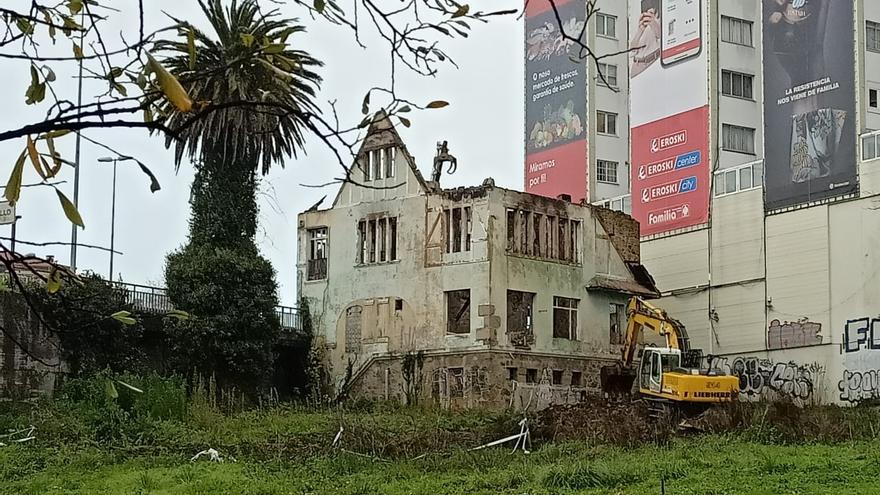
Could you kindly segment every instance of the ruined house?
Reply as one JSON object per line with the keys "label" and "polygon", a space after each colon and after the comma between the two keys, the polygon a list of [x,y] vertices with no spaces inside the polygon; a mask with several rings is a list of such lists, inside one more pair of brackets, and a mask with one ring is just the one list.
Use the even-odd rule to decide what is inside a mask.
{"label": "ruined house", "polygon": [[298,295],[309,302],[312,324],[338,394],[362,398],[435,403],[443,407],[542,407],[552,403],[574,402],[599,389],[599,368],[618,358],[625,325],[624,305],[631,295],[657,295],[651,277],[640,264],[638,223],[624,213],[495,187],[491,178],[478,187],[442,189],[437,170],[427,182],[388,119],[378,117],[371,125],[353,170],[352,183],[343,184],[329,209],[314,207],[298,216]]}

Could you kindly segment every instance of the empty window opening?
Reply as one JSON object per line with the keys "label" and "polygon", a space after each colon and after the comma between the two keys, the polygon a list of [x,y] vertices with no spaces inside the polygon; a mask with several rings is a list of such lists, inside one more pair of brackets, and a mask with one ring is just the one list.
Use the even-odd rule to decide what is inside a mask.
{"label": "empty window opening", "polygon": [[387,219],[383,218],[378,220],[378,224],[379,250],[379,261],[383,262],[387,261]]}
{"label": "empty window opening", "polygon": [[581,387],[582,385],[582,372],[578,371],[572,371],[571,374],[571,386],[574,387]]}
{"label": "empty window opening", "polygon": [[533,384],[537,383],[538,371],[537,369],[532,369],[530,368],[526,370],[526,383]]}
{"label": "empty window opening", "polygon": [[610,343],[613,345],[622,345],[624,341],[625,310],[623,304],[610,303],[609,308],[610,318],[609,322],[610,326]]}
{"label": "empty window opening", "polygon": [[448,375],[449,397],[452,398],[464,398],[464,368],[459,367],[457,368],[448,368]]}
{"label": "empty window opening", "polygon": [[563,339],[574,340],[578,340],[578,310],[579,300],[576,299],[554,296],[553,313],[553,337]]}
{"label": "empty window opening", "polygon": [[533,305],[535,293],[507,290],[507,329],[508,333],[531,333],[533,329]]}
{"label": "empty window opening", "polygon": [[395,301],[395,311],[402,311],[403,309],[403,300],[399,298],[396,298]]}
{"label": "empty window opening", "polygon": [[532,248],[531,255],[538,257],[542,256],[541,240],[542,240],[541,232],[541,228],[543,224],[543,216],[537,213],[533,215],[532,234]]}
{"label": "empty window opening", "polygon": [[872,108],[878,108],[878,90],[876,89],[869,89],[869,106]]}
{"label": "empty window opening", "polygon": [[452,252],[459,253],[462,249],[462,227],[461,223],[462,221],[461,208],[453,208],[451,218],[452,223],[451,227],[452,247]]}
{"label": "empty window opening", "polygon": [[398,218],[394,217],[389,218],[390,242],[390,260],[393,261],[397,260],[397,219]]}
{"label": "empty window opening", "polygon": [[552,385],[562,385],[563,377],[563,370],[552,370]]}
{"label": "empty window opening", "polygon": [[361,220],[358,224],[358,255],[357,262],[360,264],[383,263],[397,260],[397,220],[394,216],[371,220]]}
{"label": "empty window opening", "polygon": [[447,333],[454,334],[466,334],[470,333],[470,289],[446,291],[447,319]]}
{"label": "empty window opening", "polygon": [[516,252],[516,238],[515,231],[516,209],[507,209],[506,213],[507,235],[507,252]]}
{"label": "empty window opening", "polygon": [[385,155],[385,175],[387,178],[391,178],[395,176],[396,149],[396,147],[390,147],[384,149]]}
{"label": "empty window opening", "polygon": [[445,253],[457,253],[471,250],[471,245],[472,213],[470,207],[457,207],[453,208],[445,209],[443,215],[445,235]]}
{"label": "empty window opening", "polygon": [[507,370],[508,376],[508,380],[511,381],[518,381],[518,368],[514,367],[508,367]]}
{"label": "empty window opening", "polygon": [[327,275],[328,241],[328,229],[324,227],[322,228],[311,229],[308,231],[309,243],[309,253],[307,271],[307,276],[308,280],[320,280],[325,279]]}

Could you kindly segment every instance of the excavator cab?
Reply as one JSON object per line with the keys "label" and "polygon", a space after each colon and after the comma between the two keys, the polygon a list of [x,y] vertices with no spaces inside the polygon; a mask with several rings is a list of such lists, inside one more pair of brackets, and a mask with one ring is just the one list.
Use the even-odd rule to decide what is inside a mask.
{"label": "excavator cab", "polygon": [[658,394],[662,393],[663,387],[663,374],[681,368],[681,352],[677,349],[648,347],[644,349],[640,363],[639,382],[639,389],[643,391],[648,391]]}

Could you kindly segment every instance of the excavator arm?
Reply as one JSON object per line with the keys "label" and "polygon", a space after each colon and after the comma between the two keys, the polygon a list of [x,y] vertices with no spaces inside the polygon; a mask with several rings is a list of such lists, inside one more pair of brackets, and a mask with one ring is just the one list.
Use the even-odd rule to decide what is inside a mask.
{"label": "excavator arm", "polygon": [[622,353],[622,364],[627,367],[632,365],[639,343],[639,338],[643,330],[647,329],[665,338],[667,347],[681,350],[683,354],[690,351],[689,339],[685,327],[678,321],[668,316],[665,311],[652,305],[639,297],[632,297],[627,306],[627,325]]}

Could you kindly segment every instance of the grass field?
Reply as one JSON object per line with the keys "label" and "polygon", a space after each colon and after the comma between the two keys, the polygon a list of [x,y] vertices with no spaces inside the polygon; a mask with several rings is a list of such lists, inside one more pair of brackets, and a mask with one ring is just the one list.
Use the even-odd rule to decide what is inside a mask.
{"label": "grass field", "polygon": [[663,478],[667,494],[880,494],[880,478],[876,475],[880,461],[880,442],[836,445],[771,446],[726,439],[722,437],[678,439],[667,447],[646,447],[630,450],[571,443],[547,445],[529,454],[501,449],[428,456],[417,460],[380,461],[344,453],[329,453],[298,460],[271,457],[259,460],[243,458],[221,464],[202,461],[191,463],[187,457],[156,451],[143,455],[134,450],[100,449],[96,447],[58,448],[37,444],[0,448],[0,492],[7,494],[55,494],[74,493],[119,494],[535,494],[568,493],[603,494],[659,494]]}
{"label": "grass field", "polygon": [[[445,412],[430,408],[404,408],[391,404],[370,404],[355,408],[313,409],[293,406],[223,407],[213,393],[198,388],[189,394],[179,379],[126,378],[145,391],[141,394],[121,387],[116,396],[107,397],[104,378],[70,380],[54,400],[0,403],[0,441],[11,445],[0,447],[0,494],[402,494],[660,494],[662,479],[667,494],[880,494],[880,410],[874,407],[842,408],[823,406],[801,409],[788,404],[734,404],[703,423],[704,435],[681,436],[625,403],[605,404],[598,401],[529,415],[535,442],[532,453],[511,452],[511,445],[472,452],[467,449],[519,432],[520,415],[485,411]],[[36,427],[34,440],[19,444],[3,433],[31,426]],[[196,452],[215,447],[228,462],[189,461]],[[341,425],[344,429],[339,450],[330,446]]]}

